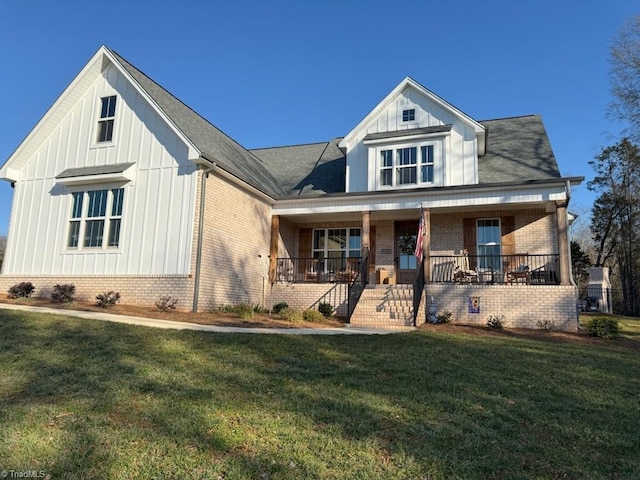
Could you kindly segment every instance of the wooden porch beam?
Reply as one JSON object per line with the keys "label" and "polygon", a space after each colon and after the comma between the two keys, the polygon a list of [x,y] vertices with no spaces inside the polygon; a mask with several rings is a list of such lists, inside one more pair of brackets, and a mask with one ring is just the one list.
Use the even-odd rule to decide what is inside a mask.
{"label": "wooden porch beam", "polygon": [[279,215],[273,215],[271,221],[270,255],[269,264],[269,281],[273,284],[276,278],[276,270],[278,255],[279,239],[280,235],[279,228]]}
{"label": "wooden porch beam", "polygon": [[569,257],[570,259],[569,249],[568,232],[567,201],[556,201],[556,213],[557,233],[559,258],[560,278],[561,285],[571,285],[572,283]]}

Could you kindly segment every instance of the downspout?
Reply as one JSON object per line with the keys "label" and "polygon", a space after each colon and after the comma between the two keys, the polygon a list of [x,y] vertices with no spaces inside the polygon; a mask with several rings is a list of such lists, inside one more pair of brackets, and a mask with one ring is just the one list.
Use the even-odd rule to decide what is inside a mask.
{"label": "downspout", "polygon": [[216,163],[212,162],[211,166],[202,171],[201,182],[200,203],[199,214],[197,246],[195,271],[194,280],[194,293],[192,309],[192,313],[197,313],[198,309],[199,294],[202,258],[204,221],[205,204],[206,186],[206,182],[208,175],[215,167]]}

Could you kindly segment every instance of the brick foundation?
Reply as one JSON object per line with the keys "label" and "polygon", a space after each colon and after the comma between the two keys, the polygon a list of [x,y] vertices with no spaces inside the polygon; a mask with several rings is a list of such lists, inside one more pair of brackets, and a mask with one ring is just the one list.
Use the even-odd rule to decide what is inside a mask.
{"label": "brick foundation", "polygon": [[[425,293],[428,306],[432,297],[439,313],[448,309],[452,314],[452,323],[485,326],[489,315],[504,316],[504,326],[508,328],[519,328],[538,329],[537,322],[546,320],[554,322],[555,330],[576,331],[578,324],[577,301],[577,288],[573,286],[549,285],[486,285],[464,284],[438,284],[427,284]],[[470,297],[478,297],[479,313],[471,313],[469,303]],[[423,310],[418,314],[423,316],[427,314]]]}

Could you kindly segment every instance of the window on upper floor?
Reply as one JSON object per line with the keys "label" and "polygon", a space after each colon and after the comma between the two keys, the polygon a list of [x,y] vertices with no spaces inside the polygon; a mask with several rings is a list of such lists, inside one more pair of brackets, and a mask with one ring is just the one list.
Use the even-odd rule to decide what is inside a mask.
{"label": "window on upper floor", "polygon": [[117,96],[110,96],[101,98],[101,107],[100,116],[98,122],[98,128],[97,141],[98,143],[107,142],[111,142],[113,137],[116,103]]}
{"label": "window on upper floor", "polygon": [[117,188],[113,189],[107,189],[73,192],[72,197],[72,209],[67,243],[67,247],[72,249],[118,247],[119,243],[124,197],[124,188]]}
{"label": "window on upper floor", "polygon": [[415,109],[407,109],[402,111],[402,120],[403,122],[414,121],[415,119]]}
{"label": "window on upper floor", "polygon": [[434,181],[435,153],[435,144],[426,144],[428,145],[410,146],[400,148],[386,149],[380,150],[379,181],[380,186],[385,187],[392,187],[412,185],[432,184]]}

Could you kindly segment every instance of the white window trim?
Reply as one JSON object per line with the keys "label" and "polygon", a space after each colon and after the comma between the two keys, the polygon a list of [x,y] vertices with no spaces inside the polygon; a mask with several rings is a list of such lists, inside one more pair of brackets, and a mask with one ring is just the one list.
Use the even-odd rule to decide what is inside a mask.
{"label": "white window trim", "polygon": [[[121,106],[122,97],[114,91],[102,92],[97,98],[93,117],[92,140],[90,148],[105,148],[112,147],[116,145],[117,132],[119,123],[118,119]],[[104,117],[107,119],[113,119],[113,127],[111,140],[102,142],[98,141],[100,126],[100,122],[104,120],[101,116],[102,100],[104,98],[113,97],[111,96],[116,96],[116,102],[114,116],[112,117]]]}
{"label": "white window trim", "polygon": [[[311,257],[316,258],[315,256],[316,252],[322,252],[322,259],[333,258],[327,256],[327,252],[336,252],[338,251],[345,252],[345,258],[353,258],[348,254],[352,250],[349,247],[350,230],[355,229],[360,230],[360,240],[361,242],[359,251],[357,257],[361,256],[362,246],[362,230],[361,226],[356,225],[352,226],[344,226],[336,227],[316,228],[312,229]],[[328,237],[329,230],[344,230],[347,232],[346,241],[346,247],[344,250],[330,249],[327,248],[326,243],[324,249],[315,248],[315,231],[325,231],[325,242]],[[326,260],[324,263],[324,273],[329,273]]]}
{"label": "white window trim", "polygon": [[[407,143],[388,143],[369,148],[373,149],[376,175],[376,190],[387,190],[408,189],[440,185],[438,172],[444,169],[444,137],[436,139],[423,139],[422,141]],[[398,185],[396,180],[397,176],[397,150],[406,148],[417,148],[416,175],[416,183]],[[420,168],[423,164],[421,146],[433,146],[433,181],[429,182],[422,182],[420,176]],[[382,179],[381,177],[382,167],[381,163],[382,151],[393,150],[392,185],[382,185]]]}
{"label": "white window trim", "polygon": [[[69,205],[66,223],[64,242],[64,253],[94,252],[119,252],[121,249],[123,234],[123,218],[125,217],[126,193],[126,188],[120,184],[112,185],[96,185],[92,187],[78,188],[68,189]],[[89,191],[107,190],[107,198],[105,210],[105,215],[102,217],[88,217],[89,203]],[[104,220],[102,236],[102,241],[100,246],[85,246],[84,243],[85,238],[86,224],[90,220]],[[120,227],[118,240],[118,246],[108,246],[109,235],[110,231],[110,220],[120,219]],[[123,188],[124,192],[122,210],[120,215],[112,215],[112,210],[114,197],[113,190]],[[74,247],[69,245],[69,235],[72,221],[80,221],[80,226],[78,236],[78,245]],[[82,193],[83,195],[81,214],[80,218],[73,218],[74,193]]]}
{"label": "white window trim", "polygon": [[[476,226],[476,251],[480,256],[480,246],[490,246],[497,245],[499,248],[498,256],[499,254],[498,262],[499,262],[498,266],[493,271],[502,271],[502,233],[501,235],[502,230],[501,219],[498,217],[486,217],[484,218],[477,218],[475,228]],[[498,241],[496,242],[483,243],[481,244],[479,240],[480,221],[497,221],[498,227]],[[478,266],[479,271],[489,271],[489,268],[482,268]],[[479,266],[480,259],[478,264]]]}

